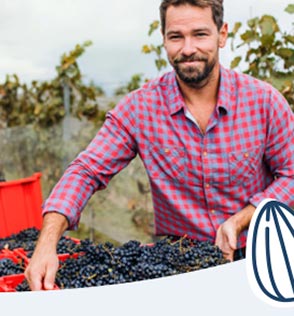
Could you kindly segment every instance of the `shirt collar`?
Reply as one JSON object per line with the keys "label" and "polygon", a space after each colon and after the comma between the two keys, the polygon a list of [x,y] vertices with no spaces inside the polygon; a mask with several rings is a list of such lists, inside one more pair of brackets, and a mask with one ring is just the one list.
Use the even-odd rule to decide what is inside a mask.
{"label": "shirt collar", "polygon": [[220,69],[220,81],[218,94],[217,105],[216,107],[219,113],[223,113],[223,111],[227,114],[230,109],[232,100],[233,93],[231,92],[235,89],[233,89],[233,83],[231,79],[231,75],[230,71],[221,66]]}
{"label": "shirt collar", "polygon": [[176,76],[175,71],[170,71],[172,72],[167,73],[166,88],[166,97],[168,108],[169,106],[170,114],[172,115],[176,113],[185,108],[185,103],[178,84],[176,78]]}
{"label": "shirt collar", "polygon": [[[230,91],[232,88],[231,76],[230,71],[221,66],[220,69],[220,83],[219,87],[217,104],[216,108],[219,114],[227,114],[229,110],[231,102],[231,98]],[[174,71],[172,71],[167,74],[166,88],[167,92],[167,98],[168,104],[170,111],[171,116],[176,113],[185,108],[185,103],[178,84],[176,79],[176,75]]]}

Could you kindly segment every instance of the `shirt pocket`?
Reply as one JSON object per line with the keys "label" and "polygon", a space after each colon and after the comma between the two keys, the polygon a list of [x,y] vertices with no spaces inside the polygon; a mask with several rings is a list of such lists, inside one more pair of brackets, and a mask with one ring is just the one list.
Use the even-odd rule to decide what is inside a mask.
{"label": "shirt pocket", "polygon": [[186,176],[186,154],[185,149],[173,146],[164,146],[152,144],[149,149],[148,153],[148,157],[145,161],[147,171],[150,177],[155,178],[168,178],[175,181],[183,182]]}
{"label": "shirt pocket", "polygon": [[252,147],[254,148],[250,148],[240,151],[234,151],[229,154],[230,181],[231,185],[244,184],[255,176],[257,171],[260,167],[261,159],[260,155],[261,149],[257,147]]}
{"label": "shirt pocket", "polygon": [[229,169],[229,160],[227,151],[223,151],[225,152],[210,152],[208,158],[205,169],[204,170],[204,176],[209,175],[208,180],[212,179],[211,180],[212,184],[215,185],[225,186],[229,185],[230,181]]}

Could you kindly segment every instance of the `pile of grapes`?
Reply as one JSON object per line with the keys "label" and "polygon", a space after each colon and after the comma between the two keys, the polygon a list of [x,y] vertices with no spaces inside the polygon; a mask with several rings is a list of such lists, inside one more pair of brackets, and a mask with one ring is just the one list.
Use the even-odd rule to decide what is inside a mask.
{"label": "pile of grapes", "polygon": [[8,258],[2,258],[4,259],[0,259],[0,277],[10,275],[23,273],[25,269],[24,262],[22,261],[16,263],[10,259]]}
{"label": "pile of grapes", "polygon": [[[189,272],[224,264],[228,262],[224,257],[220,249],[208,241],[197,241],[184,237],[176,239],[169,237],[165,237],[151,245],[143,245],[139,242],[134,240],[127,242],[120,246],[116,247],[109,242],[97,244],[93,243],[87,239],[81,240],[79,244],[72,242],[67,238],[58,245],[59,250],[69,254],[65,260],[60,260],[60,266],[56,276],[56,285],[61,289],[80,288],[124,283],[157,278]],[[27,291],[30,289],[25,281],[16,288],[17,291]]]}
{"label": "pile of grapes", "polygon": [[130,241],[119,247],[115,247],[109,243],[94,245],[90,243],[82,241],[82,248],[84,255],[80,256],[76,259],[70,258],[61,263],[56,278],[56,284],[61,288],[77,288],[115,284],[158,278],[201,269],[219,265],[228,262],[224,259],[220,250],[209,242],[199,242],[185,238],[174,241],[167,237],[151,245],[142,245],[137,241]]}
{"label": "pile of grapes", "polygon": [[[40,231],[34,227],[23,230],[16,234],[13,234],[5,238],[0,239],[0,251],[3,249],[7,249],[11,250],[19,248],[23,248],[27,253],[27,257],[30,258],[35,248],[36,244]],[[70,253],[71,254],[79,251],[79,245],[71,239],[64,236],[62,236],[58,244],[57,251],[58,254]]]}

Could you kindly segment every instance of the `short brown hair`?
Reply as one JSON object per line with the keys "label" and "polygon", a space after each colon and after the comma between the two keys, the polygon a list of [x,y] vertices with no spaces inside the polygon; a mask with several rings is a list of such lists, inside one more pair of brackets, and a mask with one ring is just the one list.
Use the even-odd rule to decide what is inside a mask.
{"label": "short brown hair", "polygon": [[196,6],[202,8],[211,7],[214,22],[216,25],[218,30],[220,30],[223,25],[223,0],[162,0],[160,7],[160,16],[162,32],[164,33],[166,24],[166,12],[169,6],[178,6],[188,4],[194,6]]}

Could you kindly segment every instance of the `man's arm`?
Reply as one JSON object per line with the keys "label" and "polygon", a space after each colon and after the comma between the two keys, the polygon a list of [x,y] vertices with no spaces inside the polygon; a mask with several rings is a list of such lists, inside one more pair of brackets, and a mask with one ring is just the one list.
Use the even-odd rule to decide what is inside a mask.
{"label": "man's arm", "polygon": [[237,246],[237,240],[240,233],[248,227],[255,209],[261,201],[267,198],[272,198],[283,202],[294,207],[294,115],[286,101],[280,93],[273,89],[269,99],[268,110],[266,119],[267,125],[267,133],[265,136],[266,145],[264,155],[264,163],[273,176],[273,181],[262,192],[257,192],[253,196],[249,197],[248,206],[231,217],[218,228],[216,239],[216,243],[222,250],[227,258],[232,260],[234,252]]}
{"label": "man's arm", "polygon": [[263,200],[267,198],[272,198],[288,204],[290,206],[294,206],[294,115],[290,107],[280,93],[273,91],[271,97],[271,102],[269,106],[269,112],[267,120],[267,132],[265,140],[265,144],[264,161],[266,166],[273,176],[274,179],[264,191],[258,192],[249,199],[249,203],[256,206]]}
{"label": "man's arm", "polygon": [[73,160],[51,192],[49,197],[45,202],[43,208],[43,215],[52,212],[57,212],[64,215],[68,220],[69,230],[77,229],[81,213],[91,196],[97,191],[105,189],[112,178],[115,175],[128,165],[131,160],[136,156],[137,152],[136,143],[133,135],[136,128],[131,116],[132,114],[127,105],[132,102],[128,99],[125,99],[117,105],[115,109],[109,112],[103,125],[87,147]]}
{"label": "man's arm", "polygon": [[25,276],[28,281],[31,290],[43,290],[41,289],[50,290],[54,287],[55,276],[58,269],[58,264],[59,264],[56,250],[58,242],[64,232],[68,226],[68,222],[66,218],[62,215],[57,213],[52,212],[45,215],[43,221],[43,225],[37,244],[35,248],[34,253],[30,261],[28,266],[25,271]]}
{"label": "man's arm", "polygon": [[94,192],[105,188],[112,177],[127,165],[136,155],[135,142],[131,133],[135,125],[132,120],[128,105],[131,101],[127,98],[112,111],[108,113],[107,118],[102,127],[87,148],[82,152],[78,156],[70,165],[52,191],[49,197],[45,202],[43,208],[43,226],[32,258],[28,267],[25,272],[26,277],[32,290],[53,289],[55,277],[58,267],[58,260],[56,252],[56,248],[59,240],[66,229],[73,229],[77,228],[80,216],[83,209],[89,199]]}

